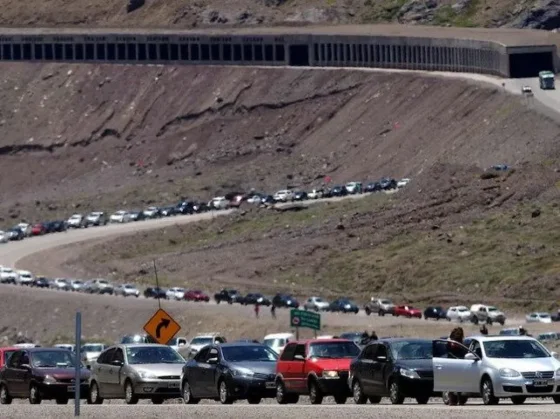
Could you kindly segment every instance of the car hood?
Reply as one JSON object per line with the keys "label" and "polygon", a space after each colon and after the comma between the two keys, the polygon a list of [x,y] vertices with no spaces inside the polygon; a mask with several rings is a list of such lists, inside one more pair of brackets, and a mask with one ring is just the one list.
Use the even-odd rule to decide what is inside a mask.
{"label": "car hood", "polygon": [[240,368],[247,368],[255,373],[264,374],[275,374],[276,370],[276,362],[269,362],[247,361],[242,362],[232,362],[229,364],[231,369]]}
{"label": "car hood", "polygon": [[129,365],[129,368],[137,372],[140,371],[146,371],[156,375],[157,376],[167,376],[174,375],[178,376],[181,375],[182,369],[185,363],[177,363],[175,364],[137,364]]}
{"label": "car hood", "polygon": [[[50,375],[58,380],[65,379],[71,379],[75,377],[75,368],[41,368],[36,370],[38,375],[44,375],[42,376]],[[90,370],[82,368],[81,371],[81,379],[89,379],[90,375]]]}
{"label": "car hood", "polygon": [[349,370],[350,365],[352,358],[333,359],[323,358],[310,358],[310,361],[319,367],[324,370]]}
{"label": "car hood", "polygon": [[84,352],[84,356],[89,359],[90,358],[97,358],[102,353],[100,352],[91,352],[87,351],[89,352]]}
{"label": "car hood", "polygon": [[405,359],[396,361],[396,366],[416,370],[432,370],[433,367],[431,358],[427,359],[413,359],[407,360]]}
{"label": "car hood", "polygon": [[554,371],[560,368],[560,363],[553,356],[548,358],[523,358],[519,359],[493,358],[486,358],[487,362],[497,369],[504,368],[510,368],[520,372],[543,371]]}

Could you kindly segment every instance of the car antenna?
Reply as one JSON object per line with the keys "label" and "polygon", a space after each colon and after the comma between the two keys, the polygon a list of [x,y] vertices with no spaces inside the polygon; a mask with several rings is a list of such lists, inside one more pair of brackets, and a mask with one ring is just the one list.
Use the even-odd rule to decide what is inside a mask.
{"label": "car antenna", "polygon": [[157,273],[157,271],[156,262],[154,258],[153,263],[154,271],[156,284],[157,292],[157,296],[158,306],[160,310],[161,308],[160,295],[159,281]]}

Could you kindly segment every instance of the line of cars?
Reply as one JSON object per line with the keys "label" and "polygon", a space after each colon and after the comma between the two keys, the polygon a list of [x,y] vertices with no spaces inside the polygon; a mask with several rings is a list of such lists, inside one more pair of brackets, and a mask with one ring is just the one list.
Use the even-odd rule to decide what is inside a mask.
{"label": "line of cars", "polygon": [[377,181],[364,184],[360,182],[349,182],[344,185],[337,185],[330,187],[315,188],[310,191],[287,189],[271,194],[257,192],[253,190],[249,192],[230,192],[223,196],[214,197],[208,203],[197,200],[184,199],[174,205],[160,206],[150,206],[143,210],[128,210],[122,209],[110,214],[104,211],[94,211],[86,214],[76,213],[65,220],[58,220],[30,223],[24,221],[6,230],[0,230],[0,243],[21,240],[34,236],[41,236],[46,234],[66,231],[73,228],[83,228],[103,226],[112,223],[125,223],[180,215],[193,214],[238,207],[244,202],[260,205],[268,205],[281,202],[301,201],[311,199],[338,197],[355,194],[379,192],[399,189],[407,185],[411,179],[402,179],[398,181],[392,178],[385,177]]}
{"label": "line of cars", "polygon": [[321,404],[325,398],[331,396],[337,404],[345,404],[350,397],[357,404],[378,404],[385,397],[394,405],[402,404],[408,398],[412,398],[419,404],[426,404],[432,397],[441,397],[445,404],[465,404],[471,398],[481,398],[485,405],[494,405],[507,398],[515,405],[523,404],[528,398],[551,398],[555,404],[560,404],[560,364],[557,353],[550,352],[534,338],[526,336],[475,336],[468,337],[461,343],[447,339],[395,338],[381,338],[361,347],[351,340],[341,338],[298,340],[289,341],[279,353],[262,343],[246,340],[228,342],[215,340],[202,345],[195,355],[188,360],[170,346],[150,343],[120,343],[103,349],[89,368],[81,368],[79,384],[73,381],[76,357],[69,349],[36,347],[16,348],[0,371],[0,404],[9,404],[16,398],[25,398],[35,405],[48,398],[65,405],[73,396],[77,385],[81,385],[81,394],[91,404],[100,404],[107,399],[124,399],[127,404],[136,404],[141,398],[150,400],[155,404],[161,404],[167,399],[181,398],[185,404],[196,404],[205,399],[216,400],[227,406],[240,399],[256,405],[264,398],[275,398],[278,404],[293,404],[306,395],[312,404]]}

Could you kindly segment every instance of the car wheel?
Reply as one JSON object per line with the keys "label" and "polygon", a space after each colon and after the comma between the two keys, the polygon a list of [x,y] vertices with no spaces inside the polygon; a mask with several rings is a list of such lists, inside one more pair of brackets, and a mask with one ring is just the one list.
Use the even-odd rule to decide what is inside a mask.
{"label": "car wheel", "polygon": [[30,388],[29,395],[29,400],[30,404],[37,405],[35,404],[40,404],[42,400],[41,397],[38,387],[34,384],[32,384]]}
{"label": "car wheel", "polygon": [[354,382],[352,389],[353,391],[353,395],[354,403],[357,404],[365,404],[367,401],[367,396],[364,395],[362,387],[358,379],[357,381],[357,378]]}
{"label": "car wheel", "polygon": [[523,404],[526,400],[526,397],[524,396],[513,396],[515,397],[511,397],[511,400],[514,405],[519,405]]}
{"label": "car wheel", "polygon": [[459,394],[458,399],[457,397],[458,403],[458,405],[462,406],[466,404],[469,398],[466,396]]}
{"label": "car wheel", "polygon": [[151,400],[152,404],[157,405],[159,405],[163,404],[164,400],[164,398],[162,397],[152,397]]}
{"label": "car wheel", "polygon": [[490,378],[487,377],[483,379],[481,387],[482,398],[485,405],[497,405],[499,402],[499,398],[495,397],[494,395],[493,386],[492,382]]}
{"label": "car wheel", "polygon": [[192,395],[190,384],[186,380],[183,384],[182,398],[184,403],[187,404],[198,404],[200,400],[201,399],[194,398]]}
{"label": "car wheel", "polygon": [[488,325],[492,325],[493,323],[492,319],[491,318],[487,318],[487,323]]}
{"label": "car wheel", "polygon": [[552,396],[552,398],[555,404],[560,404],[560,395],[556,395]]}
{"label": "car wheel", "polygon": [[251,404],[259,404],[263,398],[255,396],[251,396],[247,398],[248,403]]}
{"label": "car wheel", "polygon": [[278,380],[276,386],[276,400],[278,404],[287,404],[289,403],[289,399],[291,395],[286,393],[286,389],[284,383],[280,380]]}
{"label": "car wheel", "polygon": [[371,404],[378,404],[380,403],[382,398],[379,396],[371,396],[368,398]]}
{"label": "car wheel", "polygon": [[63,398],[57,398],[56,400],[56,404],[61,405],[68,404],[69,400],[69,398],[65,397],[61,397]]}
{"label": "car wheel", "polygon": [[381,316],[385,316],[385,314],[386,314],[384,310],[379,310],[378,315]]}
{"label": "car wheel", "polygon": [[473,317],[472,322],[474,325],[478,325],[479,321],[477,317],[475,317],[477,316]]}
{"label": "car wheel", "polygon": [[11,404],[12,402],[12,397],[10,396],[7,388],[6,385],[2,385],[0,388],[0,404],[5,405]]}
{"label": "car wheel", "polygon": [[365,312],[367,316],[371,315],[371,311],[367,306],[365,309]]}
{"label": "car wheel", "polygon": [[323,399],[323,395],[317,383],[314,380],[310,382],[309,387],[309,397],[311,404],[321,404]]}
{"label": "car wheel", "polygon": [[229,390],[225,381],[223,380],[222,380],[219,385],[219,397],[221,404],[231,404],[233,403],[233,399],[230,394]]}
{"label": "car wheel", "polygon": [[390,384],[390,400],[392,404],[396,405],[401,404],[403,404],[404,400],[404,396],[401,391],[400,387],[397,382],[398,381],[392,381]]}
{"label": "car wheel", "polygon": [[132,405],[133,404],[137,404],[139,399],[137,395],[134,392],[134,390],[131,381],[128,380],[125,385],[125,400],[126,404]]}
{"label": "car wheel", "polygon": [[417,403],[423,405],[423,404],[427,404],[430,398],[430,396],[417,396],[416,399]]}
{"label": "car wheel", "polygon": [[345,404],[347,400],[347,396],[344,394],[338,394],[334,395],[335,404]]}

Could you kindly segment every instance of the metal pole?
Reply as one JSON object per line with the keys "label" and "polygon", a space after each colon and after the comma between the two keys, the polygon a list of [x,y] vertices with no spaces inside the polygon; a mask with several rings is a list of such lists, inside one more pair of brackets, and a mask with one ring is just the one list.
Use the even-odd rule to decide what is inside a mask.
{"label": "metal pole", "polygon": [[81,324],[81,312],[76,312],[75,329],[76,336],[75,337],[75,349],[76,353],[75,374],[75,401],[74,416],[80,416],[80,402],[81,394],[80,396],[81,384]]}
{"label": "metal pole", "polygon": [[296,340],[299,341],[299,327],[296,327]]}
{"label": "metal pole", "polygon": [[153,263],[154,271],[155,275],[156,285],[158,291],[157,294],[158,307],[161,309],[160,295],[159,282],[157,273],[156,262],[154,258]]}

